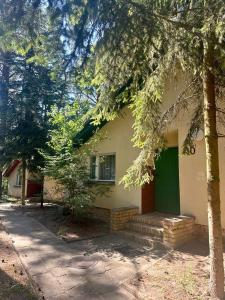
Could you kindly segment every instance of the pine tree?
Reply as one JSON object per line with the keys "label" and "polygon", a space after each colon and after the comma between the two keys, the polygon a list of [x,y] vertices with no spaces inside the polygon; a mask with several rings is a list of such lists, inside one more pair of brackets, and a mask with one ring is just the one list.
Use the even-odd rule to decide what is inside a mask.
{"label": "pine tree", "polygon": [[[144,1],[136,0],[105,0],[80,2],[67,0],[61,7],[56,2],[55,10],[61,22],[57,29],[60,30],[60,24],[64,24],[61,33],[71,45],[66,67],[77,68],[83,65],[90,56],[94,57],[96,62],[96,79],[101,85],[101,95],[96,109],[98,118],[110,116],[118,106],[119,102],[130,101],[135,119],[134,130],[135,128],[134,144],[142,149],[140,155],[128,171],[123,183],[127,186],[132,184],[141,185],[153,178],[148,172],[149,164],[154,169],[156,149],[162,149],[164,144],[163,137],[165,130],[178,114],[190,107],[194,110],[188,134],[184,144],[184,153],[193,144],[193,140],[199,129],[203,126],[205,134],[207,177],[208,211],[209,238],[210,248],[210,294],[217,299],[224,299],[224,277],[220,204],[218,152],[218,141],[217,120],[222,118],[218,100],[221,96],[224,84],[224,49],[225,27],[224,22],[225,8],[224,1],[190,0],[171,1],[167,0]],[[160,108],[165,80],[171,73],[178,74],[177,69],[189,75],[184,91],[171,108],[161,117]]]}
{"label": "pine tree", "polygon": [[[9,113],[12,119],[11,124],[11,128],[8,133],[6,146],[7,150],[14,158],[18,158],[22,160],[23,175],[26,169],[38,172],[43,167],[44,163],[42,156],[39,154],[39,150],[47,147],[49,123],[48,122],[48,114],[50,111],[52,105],[58,100],[55,88],[55,82],[52,81],[50,77],[50,70],[44,67],[28,61],[33,57],[33,51],[20,59],[19,68],[20,72],[17,72],[16,77],[20,78],[17,82],[17,88],[12,104],[9,109]],[[25,176],[23,176],[22,189],[22,203],[25,204]]]}
{"label": "pine tree", "polygon": [[[8,97],[8,93],[9,73],[9,67],[8,62],[9,58],[7,53],[4,53],[2,50],[1,55],[1,63],[2,61],[0,68],[0,111],[1,115],[0,120],[0,153],[4,151],[4,145],[6,134],[6,126],[7,118],[6,113],[7,115]],[[2,171],[4,163],[3,155],[1,153],[0,170],[0,200],[2,196]]]}
{"label": "pine tree", "polygon": [[8,0],[5,0],[0,2],[0,174],[0,199],[2,195],[2,170],[4,165],[6,161],[5,148],[5,141],[7,136],[8,122],[7,124],[8,118],[9,92],[9,87],[11,67],[11,60],[14,53],[11,48],[12,44],[15,40],[11,33],[20,25],[21,18],[23,14],[23,9],[26,1],[19,0],[16,6],[14,4],[14,9],[12,9],[12,1]]}
{"label": "pine tree", "polygon": [[[1,126],[0,131],[0,167],[2,168],[6,162],[12,159],[21,159],[23,167],[22,194],[22,202],[24,205],[25,193],[25,172],[26,168],[36,171],[40,170],[44,163],[43,159],[38,149],[47,147],[48,131],[48,113],[52,104],[56,102],[61,102],[62,95],[65,90],[61,88],[65,85],[60,83],[56,90],[55,80],[52,79],[53,75],[53,68],[57,55],[53,54],[54,50],[49,51],[50,47],[45,46],[46,34],[50,34],[50,27],[46,13],[41,1],[31,0],[21,0],[17,1],[3,0],[0,5],[0,55],[1,70],[0,79],[0,89],[1,93],[0,104],[0,122]],[[57,70],[54,70],[57,75]]]}

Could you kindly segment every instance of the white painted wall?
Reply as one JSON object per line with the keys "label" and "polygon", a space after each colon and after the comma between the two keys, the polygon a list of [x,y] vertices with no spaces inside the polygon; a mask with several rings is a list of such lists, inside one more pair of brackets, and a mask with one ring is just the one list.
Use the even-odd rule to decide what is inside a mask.
{"label": "white painted wall", "polygon": [[124,108],[121,112],[119,117],[112,121],[108,123],[100,130],[100,134],[104,137],[107,136],[99,144],[95,149],[97,154],[106,154],[115,153],[116,157],[116,172],[115,185],[110,186],[110,194],[106,195],[98,196],[95,202],[95,205],[100,207],[107,208],[113,208],[124,207],[133,205],[141,207],[141,188],[134,188],[130,190],[125,190],[123,185],[119,184],[120,181],[125,174],[127,170],[132,163],[137,157],[139,153],[138,149],[133,147],[131,140],[133,133],[132,124],[133,126],[133,118],[128,108]]}
{"label": "white painted wall", "polygon": [[[18,170],[21,166],[21,163],[17,165],[17,166],[12,172],[8,178],[8,195],[18,198],[20,198],[22,194],[22,186],[17,186],[16,183],[17,174]],[[26,172],[26,184],[27,182],[28,174],[28,172]],[[26,185],[26,186],[25,193],[27,188],[27,184]]]}
{"label": "white painted wall", "polygon": [[[173,123],[168,131],[168,147],[179,146],[179,168],[180,190],[180,206],[182,214],[192,215],[196,217],[196,223],[200,224],[207,225],[207,200],[206,177],[206,162],[204,141],[196,141],[196,153],[190,156],[182,155],[182,147],[186,134],[191,113],[187,112],[186,114],[181,114]],[[107,196],[99,196],[96,200],[95,204],[100,207],[107,208],[124,207],[122,206],[137,205],[140,209],[141,205],[141,188],[133,189],[129,191],[124,189],[124,187],[118,183],[128,168],[139,154],[139,150],[134,148],[131,141],[133,133],[132,124],[133,126],[133,119],[129,110],[126,108],[122,110],[120,117],[105,125],[100,131],[108,137],[100,142],[96,149],[98,154],[116,153],[116,180],[115,185],[111,187],[111,194]],[[176,81],[170,80],[165,87],[162,106],[162,111],[169,107],[177,98],[180,93],[183,89],[185,80],[181,77],[180,81]],[[219,139],[219,146],[220,171],[221,187],[221,199],[222,225],[225,229],[225,139]],[[54,187],[54,182],[50,184]]]}

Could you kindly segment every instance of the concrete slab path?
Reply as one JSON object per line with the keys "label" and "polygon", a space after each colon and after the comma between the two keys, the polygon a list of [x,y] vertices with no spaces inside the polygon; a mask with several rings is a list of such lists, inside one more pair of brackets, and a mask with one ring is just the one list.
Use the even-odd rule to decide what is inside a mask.
{"label": "concrete slab path", "polygon": [[67,243],[60,239],[35,219],[30,217],[20,209],[11,206],[7,204],[0,204],[0,216],[5,227],[10,236],[19,255],[24,265],[43,295],[43,299],[56,300],[65,300],[69,299],[84,300],[89,300],[96,299],[103,300],[137,299],[133,288],[129,290],[129,286],[123,283],[138,275],[143,269],[150,268],[153,263],[168,253],[168,250],[162,246],[153,247],[152,249],[135,245],[124,240],[115,235],[108,235],[104,237],[92,239],[71,243]]}

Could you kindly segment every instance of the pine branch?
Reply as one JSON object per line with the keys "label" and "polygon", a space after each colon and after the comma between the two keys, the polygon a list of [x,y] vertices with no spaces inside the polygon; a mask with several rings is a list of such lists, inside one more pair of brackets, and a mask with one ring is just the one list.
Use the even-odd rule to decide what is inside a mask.
{"label": "pine branch", "polygon": [[[167,21],[166,22],[171,24],[180,28],[182,28],[191,33],[193,33],[199,36],[200,37],[202,37],[202,35],[200,31],[194,26],[191,26],[186,23],[176,20],[172,20],[172,19],[166,16],[152,11],[150,14],[151,16],[161,20]],[[139,13],[142,17],[147,22],[152,26],[152,22],[147,18],[145,12],[146,10],[144,6],[135,2],[128,0],[127,3],[138,9]],[[149,11],[148,12],[149,14]]]}

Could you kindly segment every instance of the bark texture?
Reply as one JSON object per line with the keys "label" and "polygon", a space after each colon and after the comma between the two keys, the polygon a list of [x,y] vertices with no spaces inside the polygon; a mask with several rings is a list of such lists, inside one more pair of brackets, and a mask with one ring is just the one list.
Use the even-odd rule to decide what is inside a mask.
{"label": "bark texture", "polygon": [[3,191],[3,179],[2,172],[4,171],[0,169],[0,201],[2,199]]}
{"label": "bark texture", "polygon": [[0,145],[3,146],[6,133],[6,118],[8,103],[8,96],[9,76],[9,54],[1,52],[0,53],[1,60],[0,71]]}
{"label": "bark texture", "polygon": [[26,160],[24,159],[22,159],[22,195],[21,199],[22,205],[25,205],[26,188]]}
{"label": "bark texture", "polygon": [[9,70],[10,72],[9,63],[9,54],[2,51],[0,51],[0,62],[1,60],[0,69],[0,174],[1,172],[0,179],[0,199],[2,198],[3,186],[3,181],[2,174],[4,162],[4,159],[3,154],[6,135],[6,126],[7,128],[6,122],[7,118],[8,98],[9,77]]}
{"label": "bark texture", "polygon": [[215,79],[212,71],[214,64],[214,48],[212,43],[205,42],[204,47],[204,59],[203,82],[204,106],[204,127],[205,139],[206,159],[207,181],[208,207],[209,246],[210,252],[210,283],[209,287],[212,299],[224,299],[224,275],[223,258],[222,235],[221,219],[220,198],[220,188],[219,165],[218,140],[217,130],[216,113]]}
{"label": "bark texture", "polygon": [[44,189],[43,191],[44,187],[44,177],[45,176],[41,175],[41,186],[42,184],[41,194],[40,205],[42,209],[44,206]]}

